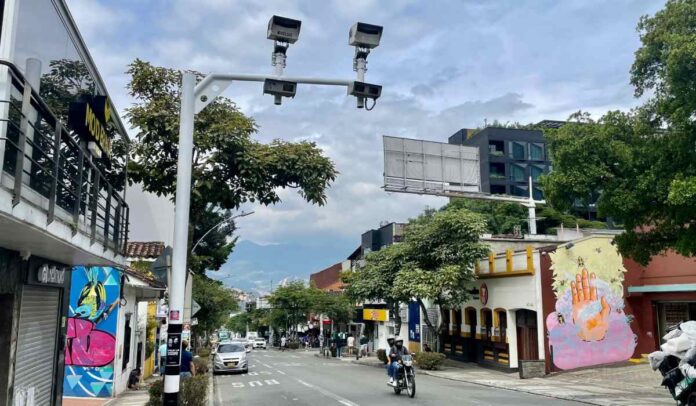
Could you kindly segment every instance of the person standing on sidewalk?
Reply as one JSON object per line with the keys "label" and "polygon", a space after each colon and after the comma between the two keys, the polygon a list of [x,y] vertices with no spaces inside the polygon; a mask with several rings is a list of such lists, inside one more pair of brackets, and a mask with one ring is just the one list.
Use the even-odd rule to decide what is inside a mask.
{"label": "person standing on sidewalk", "polygon": [[162,343],[159,347],[158,352],[159,350],[159,367],[160,375],[163,376],[165,375],[165,369],[167,353],[167,347],[166,342],[162,342]]}
{"label": "person standing on sidewalk", "polygon": [[280,344],[281,346],[281,351],[285,351],[286,346],[287,344],[287,340],[285,336],[283,335],[281,338]]}
{"label": "person standing on sidewalk", "polygon": [[347,339],[348,354],[349,356],[353,355],[353,354],[355,350],[355,337],[351,334],[350,334]]}
{"label": "person standing on sidewalk", "polygon": [[193,359],[193,355],[188,349],[188,341],[184,340],[182,342],[181,362],[180,365],[180,376],[182,379],[189,378],[196,375],[196,368]]}

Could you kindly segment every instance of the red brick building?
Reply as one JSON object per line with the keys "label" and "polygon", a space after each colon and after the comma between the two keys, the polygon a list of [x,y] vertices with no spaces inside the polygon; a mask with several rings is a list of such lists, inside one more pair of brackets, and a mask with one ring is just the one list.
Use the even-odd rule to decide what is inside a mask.
{"label": "red brick building", "polygon": [[310,275],[310,283],[322,290],[328,292],[342,292],[344,288],[344,285],[341,280],[340,274],[342,270],[342,263],[339,262],[321,271]]}

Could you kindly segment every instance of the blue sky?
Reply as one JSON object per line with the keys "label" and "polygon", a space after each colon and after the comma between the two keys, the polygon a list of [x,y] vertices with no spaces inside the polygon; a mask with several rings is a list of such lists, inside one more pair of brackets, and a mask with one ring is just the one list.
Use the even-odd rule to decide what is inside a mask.
{"label": "blue sky", "polygon": [[[138,0],[107,1],[68,0],[68,4],[119,109],[132,103],[125,91],[127,64],[137,57],[165,66],[207,72],[272,73],[271,58],[272,42],[265,38],[266,23],[273,13],[303,20],[300,40],[289,49],[286,75],[352,78],[352,49],[347,45],[349,28],[356,20],[385,26],[383,42],[368,58],[367,81],[383,84],[383,96],[372,113],[355,109],[353,101],[339,88],[299,87],[296,98],[274,107],[271,96],[264,96],[258,83],[235,84],[225,93],[260,124],[259,141],[313,139],[335,162],[341,176],[328,192],[329,204],[323,207],[306,205],[292,190],[282,191],[284,202],[272,207],[245,207],[256,212],[240,222],[240,237],[249,242],[218,275],[241,285],[252,285],[256,279],[244,279],[242,273],[306,276],[322,267],[317,260],[290,260],[273,264],[253,259],[276,252],[278,244],[295,247],[285,255],[326,260],[325,267],[341,260],[358,245],[360,234],[384,220],[403,221],[418,214],[424,207],[444,205],[443,198],[389,194],[380,189],[382,169],[381,135],[393,135],[443,141],[458,129],[482,126],[485,120],[535,122],[544,119],[563,119],[579,109],[598,115],[612,109],[628,109],[636,105],[628,73],[639,41],[635,26],[641,15],[654,13],[663,6],[663,1],[633,0],[523,1],[424,1],[330,0],[322,1]],[[170,228],[137,229],[134,239],[170,239]],[[166,202],[156,202],[149,213],[165,213]]]}

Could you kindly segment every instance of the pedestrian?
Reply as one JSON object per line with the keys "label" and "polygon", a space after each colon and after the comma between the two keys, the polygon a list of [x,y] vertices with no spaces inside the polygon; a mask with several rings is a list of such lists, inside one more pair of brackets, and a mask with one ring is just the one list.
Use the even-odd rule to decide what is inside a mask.
{"label": "pedestrian", "polygon": [[135,368],[130,372],[127,385],[129,389],[134,390],[138,390],[139,388],[140,377],[141,373],[139,368]]}
{"label": "pedestrian", "polygon": [[165,375],[165,369],[167,353],[167,347],[166,342],[163,341],[159,348],[158,353],[159,351],[159,365],[160,375],[163,376]]}
{"label": "pedestrian", "polygon": [[281,338],[280,345],[281,347],[281,351],[285,351],[286,346],[287,344],[287,340],[284,334]]}
{"label": "pedestrian", "polygon": [[353,335],[351,334],[350,333],[347,339],[348,354],[349,356],[353,355],[353,354],[355,350],[355,339]]}
{"label": "pedestrian", "polygon": [[423,346],[423,351],[426,352],[432,352],[432,350],[430,346],[426,343],[424,343]]}
{"label": "pedestrian", "polygon": [[183,379],[195,376],[196,372],[195,365],[193,361],[193,355],[188,349],[188,341],[183,339],[182,344],[182,348],[180,360],[181,360],[180,367],[180,377]]}
{"label": "pedestrian", "polygon": [[359,341],[360,346],[361,356],[367,356],[368,350],[368,344],[369,340],[363,333]]}

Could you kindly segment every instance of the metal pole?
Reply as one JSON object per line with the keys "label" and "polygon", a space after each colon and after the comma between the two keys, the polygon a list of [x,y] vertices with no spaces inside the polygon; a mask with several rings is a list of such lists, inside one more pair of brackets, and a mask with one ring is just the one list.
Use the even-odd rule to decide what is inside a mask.
{"label": "metal pole", "polygon": [[181,93],[180,124],[175,215],[174,244],[172,267],[172,276],[169,294],[169,310],[166,372],[164,384],[164,405],[173,406],[178,405],[178,398],[180,379],[181,338],[186,278],[188,227],[189,219],[193,139],[194,107],[194,92],[196,81],[195,75],[186,71],[182,76]]}
{"label": "metal pole", "polygon": [[533,194],[533,187],[532,178],[530,175],[529,180],[529,201],[527,206],[529,215],[529,229],[530,235],[537,235],[537,227],[535,209],[535,202]]}

